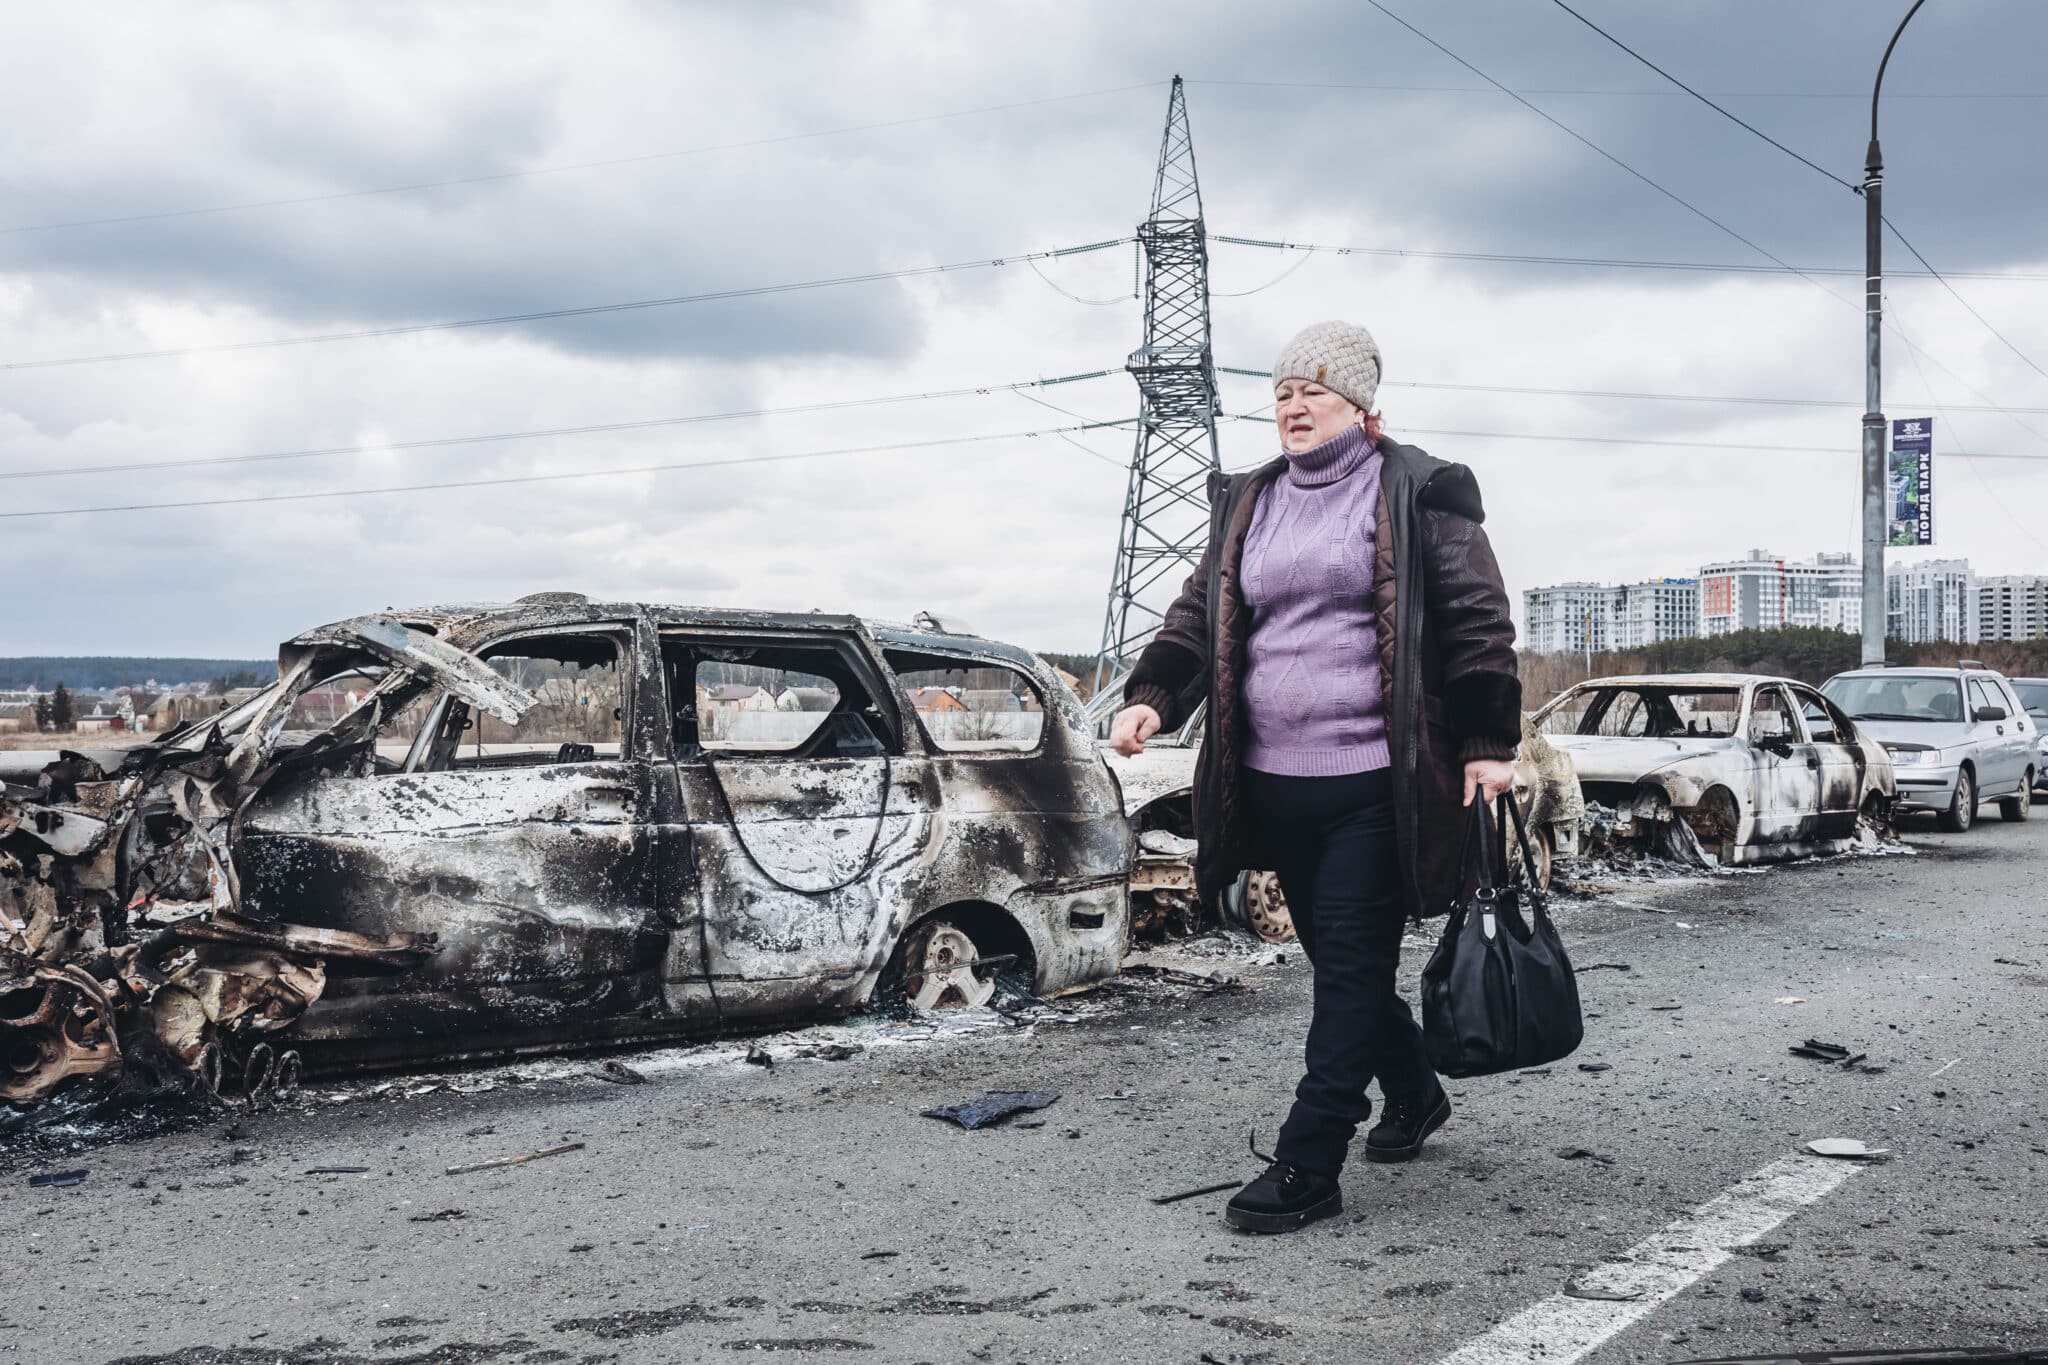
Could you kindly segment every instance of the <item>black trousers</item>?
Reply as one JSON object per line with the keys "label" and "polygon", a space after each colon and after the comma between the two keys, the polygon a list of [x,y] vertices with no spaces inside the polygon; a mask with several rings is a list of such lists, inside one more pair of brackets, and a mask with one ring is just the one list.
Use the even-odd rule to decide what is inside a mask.
{"label": "black trousers", "polygon": [[1275,1158],[1332,1178],[1340,1172],[1356,1129],[1372,1113],[1366,1087],[1377,1077],[1383,1096],[1422,1099],[1433,1093],[1436,1085],[1414,1017],[1395,987],[1403,927],[1391,773],[1383,770],[1338,777],[1292,777],[1245,771],[1255,863],[1276,871],[1302,947],[1313,968],[1313,1011],[1305,1048],[1305,1071],[1274,1151]]}

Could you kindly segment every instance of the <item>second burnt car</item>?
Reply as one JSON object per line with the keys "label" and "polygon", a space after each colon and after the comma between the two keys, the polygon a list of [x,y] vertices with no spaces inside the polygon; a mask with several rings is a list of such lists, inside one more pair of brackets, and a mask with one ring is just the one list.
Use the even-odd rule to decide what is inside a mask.
{"label": "second burnt car", "polygon": [[1586,801],[1614,812],[1614,834],[1678,854],[1702,850],[1724,865],[1843,851],[1856,840],[1859,821],[1885,826],[1898,792],[1890,754],[1834,703],[1809,686],[1789,679],[1736,673],[1602,677],[1569,688],[1534,715],[1535,724],[1553,744],[1571,754]]}
{"label": "second burnt car", "polygon": [[1025,651],[982,638],[835,616],[601,603],[546,593],[508,606],[445,607],[354,619],[301,635],[280,649],[280,680],[236,708],[124,752],[0,757],[0,1100],[33,1101],[71,1077],[116,1074],[131,1062],[263,1084],[288,1051],[311,1064],[486,1057],[841,1013],[883,997],[922,1007],[987,1001],[1003,969],[1048,995],[1115,974],[1126,946],[1131,835],[1079,705],[1050,668]]}
{"label": "second burnt car", "polygon": [[[1102,745],[1103,756],[1118,776],[1137,845],[1132,877],[1132,918],[1137,933],[1200,929],[1205,911],[1195,901],[1192,795],[1195,767],[1208,708],[1201,706],[1176,731],[1155,733],[1141,754],[1127,758]],[[1554,859],[1576,855],[1584,808],[1570,755],[1552,744],[1525,720],[1522,741],[1515,758],[1515,795],[1529,830],[1539,884],[1548,886]],[[1271,942],[1292,941],[1295,932],[1276,876],[1267,870],[1243,872],[1215,909],[1227,924],[1250,931]],[[1099,740],[1106,740],[1116,711],[1122,707],[1126,674],[1107,682],[1089,701],[1086,712]],[[1518,858],[1507,861],[1520,877]]]}

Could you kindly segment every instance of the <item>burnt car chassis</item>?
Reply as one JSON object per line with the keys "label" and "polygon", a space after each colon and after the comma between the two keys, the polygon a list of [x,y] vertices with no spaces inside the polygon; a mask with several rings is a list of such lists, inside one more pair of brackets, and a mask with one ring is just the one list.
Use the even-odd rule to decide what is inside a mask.
{"label": "burnt car chassis", "polygon": [[[1045,664],[1017,648],[941,630],[871,625],[855,618],[595,603],[550,593],[509,606],[439,608],[338,622],[283,645],[278,682],[236,708],[120,754],[8,755],[0,797],[0,1100],[29,1104],[80,1078],[115,1079],[128,1069],[203,1088],[289,1086],[301,1069],[480,1059],[841,1015],[886,994],[913,1005],[985,1002],[1004,967],[1045,995],[1115,974],[1127,942],[1131,835],[1077,703]],[[909,700],[916,683],[998,678],[1006,715],[927,715]],[[301,731],[309,697],[345,694],[339,720]],[[806,681],[783,689],[704,681],[746,672]],[[532,725],[541,714],[571,717],[573,733]],[[597,693],[584,681],[600,668],[616,691]],[[722,689],[750,694],[731,709],[712,701]]]}

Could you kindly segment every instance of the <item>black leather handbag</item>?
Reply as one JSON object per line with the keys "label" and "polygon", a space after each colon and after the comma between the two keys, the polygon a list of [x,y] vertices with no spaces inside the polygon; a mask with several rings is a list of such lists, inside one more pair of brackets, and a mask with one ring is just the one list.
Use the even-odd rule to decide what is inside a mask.
{"label": "black leather handbag", "polygon": [[[1460,859],[1460,898],[1454,904],[1440,941],[1423,970],[1421,992],[1425,1048],[1434,1070],[1447,1077],[1472,1077],[1546,1064],[1570,1055],[1583,1039],[1583,1020],[1575,978],[1566,951],[1547,913],[1544,893],[1536,888],[1536,874],[1520,812],[1510,796],[1503,797],[1527,875],[1518,887],[1495,873],[1496,832],[1484,800],[1472,801]],[[1461,891],[1469,882],[1475,848],[1477,852],[1476,890],[1468,900]]]}

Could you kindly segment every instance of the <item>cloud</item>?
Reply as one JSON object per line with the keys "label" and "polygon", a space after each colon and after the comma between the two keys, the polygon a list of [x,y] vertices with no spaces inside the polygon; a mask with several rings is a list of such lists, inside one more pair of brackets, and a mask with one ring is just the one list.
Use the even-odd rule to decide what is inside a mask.
{"label": "cloud", "polygon": [[[1374,14],[1333,3],[1275,12],[1212,4],[1167,8],[484,6],[306,15],[252,7],[184,17],[140,7],[113,21],[10,12],[0,41],[40,56],[0,98],[0,156],[15,224],[343,191],[729,143],[1157,80],[1151,88],[900,127],[417,193],[0,237],[0,361],[194,345],[710,290],[1006,254],[1122,235],[1144,215],[1169,75],[1183,71],[1212,231],[1425,250],[1743,260],[1744,249],[1497,94],[1224,86],[1223,79],[1469,87],[1474,79]],[[217,500],[584,472],[900,443],[900,450],[543,483],[0,521],[0,651],[252,655],[315,622],[388,607],[576,588],[603,597],[908,615],[929,608],[1039,648],[1091,649],[1099,632],[1132,440],[1129,428],[1033,439],[912,448],[933,438],[1037,430],[1078,420],[1011,393],[560,438],[402,449],[403,442],[944,390],[1119,367],[1140,336],[1130,248],[1022,266],[541,324],[0,374],[0,472],[343,446],[368,450],[300,460],[0,482],[0,510]],[[1257,369],[1304,320],[1337,314],[1369,323],[1386,349],[1390,429],[1479,472],[1509,585],[1678,573],[1758,545],[1796,556],[1853,542],[1861,342],[1855,280],[1610,271],[1354,256],[1295,257],[1214,244],[1216,358]],[[1885,27],[1859,5],[1725,6],[1589,12],[1705,88],[1846,93],[1850,99],[1748,99],[1735,107],[1845,174],[1861,162],[1865,86]],[[1679,95],[1530,97],[1788,260],[1856,265],[1861,205]],[[1898,98],[1884,113],[1896,216],[1938,263],[1972,269],[2044,269],[2038,189],[2019,175],[2034,102]],[[1912,416],[1977,397],[2048,407],[2048,388],[1930,282],[1895,278],[1892,314],[1939,365],[1887,338],[1887,409]],[[1656,81],[1560,13],[1502,4],[1395,8],[1518,87],[1654,89]],[[2048,21],[2022,10],[1923,14],[1889,77],[1899,95],[2025,90]],[[2048,548],[2026,522],[2048,464],[1941,461],[1941,547],[1993,572],[2043,568]],[[1409,388],[1407,382],[1841,399],[1845,408],[1780,408]],[[2028,353],[2048,358],[2036,283],[1957,282]],[[2048,451],[2043,437],[1995,414],[1942,415],[1937,449]],[[1089,420],[1132,417],[1136,392],[1121,375],[1035,394]],[[1225,464],[1263,459],[1272,439],[1256,422],[1222,428]],[[1433,434],[1439,431],[1696,441],[1705,449]],[[1267,398],[1260,380],[1226,379],[1226,406],[1252,412]],[[1742,445],[1831,445],[1836,455],[1754,454]]]}

